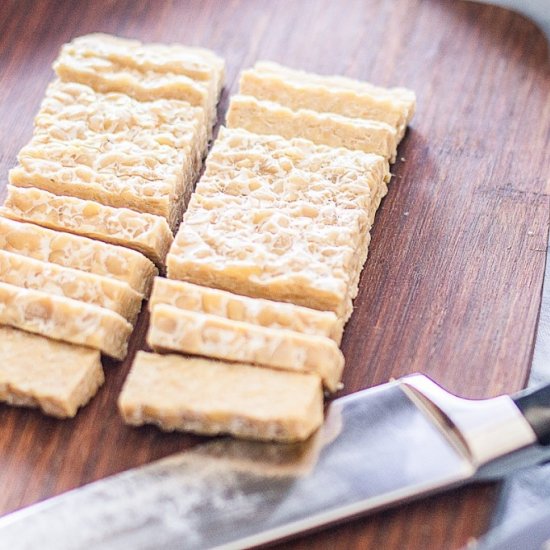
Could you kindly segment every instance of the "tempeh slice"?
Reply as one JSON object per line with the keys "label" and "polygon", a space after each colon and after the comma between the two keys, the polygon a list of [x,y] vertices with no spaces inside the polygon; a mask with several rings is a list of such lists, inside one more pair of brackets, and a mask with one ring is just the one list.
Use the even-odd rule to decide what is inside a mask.
{"label": "tempeh slice", "polygon": [[9,183],[16,187],[36,188],[61,196],[70,196],[85,200],[90,200],[115,208],[124,208],[164,217],[174,229],[182,218],[182,197],[187,187],[191,187],[195,172],[193,161],[184,151],[179,152],[168,147],[163,150],[146,152],[127,141],[120,141],[108,136],[93,140],[72,140],[67,143],[36,137],[18,154],[19,165],[9,171]]}
{"label": "tempeh slice", "polygon": [[287,138],[304,138],[318,144],[355,149],[370,153],[378,154],[393,162],[395,158],[397,143],[397,130],[385,122],[348,118],[334,113],[321,113],[305,109],[295,111],[271,101],[259,100],[251,96],[241,95],[233,95],[226,118],[228,127],[239,127],[255,133],[281,136]]}
{"label": "tempeh slice", "polygon": [[345,86],[332,78],[283,68],[268,70],[275,64],[259,63],[252,69],[241,72],[239,93],[256,97],[258,99],[277,102],[293,110],[308,109],[320,112],[332,112],[346,117],[375,120],[390,124],[397,130],[400,141],[414,112],[415,104],[415,97],[413,92],[403,89],[383,89],[358,81],[356,86]]}
{"label": "tempeh slice", "polygon": [[340,209],[330,205],[320,206],[301,201],[289,204],[278,204],[272,208],[257,208],[240,198],[232,202],[230,197],[202,197],[195,192],[167,258],[168,277],[251,296],[292,303],[324,311],[332,311],[340,315],[349,308],[346,299],[349,284],[357,265],[357,249],[370,228],[367,212],[354,209]]}
{"label": "tempeh slice", "polygon": [[73,268],[122,281],[127,283],[141,295],[148,296],[155,276],[159,273],[152,262],[140,253],[130,249],[94,240],[89,238],[49,229],[30,223],[26,223],[0,217],[0,249],[26,256],[39,260]]}
{"label": "tempeh slice", "polygon": [[152,100],[161,98],[185,100],[195,106],[203,107],[209,114],[212,126],[215,119],[215,106],[223,82],[224,62],[212,53],[176,45],[172,46],[153,44],[149,45],[101,34],[94,34],[77,38],[70,43],[64,45],[54,65],[55,72],[62,80],[79,82],[88,85],[101,92],[121,92],[142,101]]}
{"label": "tempeh slice", "polygon": [[205,313],[222,317],[232,320],[245,322],[271,328],[286,329],[307,334],[329,337],[339,343],[342,333],[342,323],[333,312],[323,312],[287,303],[248,297],[221,290],[209,288],[181,281],[157,277],[155,281],[149,304],[150,311],[156,304],[163,303],[187,310]]}
{"label": "tempeh slice", "polygon": [[0,282],[53,294],[96,305],[116,312],[134,325],[141,308],[142,296],[125,282],[52,263],[48,263],[0,249]]}
{"label": "tempeh slice", "polygon": [[95,394],[104,381],[104,377],[99,351],[90,348],[68,344],[6,326],[0,326],[0,401],[17,406],[38,407],[46,414],[60,418],[74,417],[79,407],[84,406]]}
{"label": "tempeh slice", "polygon": [[117,359],[122,359],[126,356],[128,339],[132,331],[132,325],[121,316],[109,310],[93,305],[35,290],[21,288],[0,282],[0,323],[55,339],[96,349]]}
{"label": "tempeh slice", "polygon": [[296,82],[302,82],[307,81],[327,86],[333,89],[348,89],[382,98],[391,98],[402,103],[407,109],[407,118],[409,122],[413,117],[416,105],[416,95],[412,90],[402,87],[390,87],[390,88],[378,86],[365,81],[361,81],[339,75],[333,75],[329,76],[312,73],[307,73],[303,71],[289,68],[270,61],[257,61],[254,66],[255,70],[267,73],[280,75],[286,79],[290,79]]}
{"label": "tempeh slice", "polygon": [[50,228],[66,231],[134,249],[149,257],[157,266],[162,267],[173,237],[167,222],[163,217],[140,213],[124,208],[113,208],[94,202],[71,197],[54,195],[45,191],[33,188],[19,188],[10,185],[2,213],[4,216],[21,221],[27,221]]}
{"label": "tempeh slice", "polygon": [[118,401],[119,408],[125,421],[133,425],[152,423],[167,431],[180,430],[208,435],[229,434],[238,437],[259,440],[287,442],[306,440],[323,422],[323,396],[319,378],[315,375],[267,369],[236,363],[231,364],[199,358],[189,358],[173,355],[160,355],[138,352]]}
{"label": "tempeh slice", "polygon": [[336,343],[328,338],[303,334],[287,330],[268,328],[196,312],[183,310],[166,304],[157,304],[152,311],[147,342],[155,351],[174,351],[235,361],[240,361],[263,366],[303,372],[310,372],[319,375],[329,391],[337,391],[344,364],[344,358]]}

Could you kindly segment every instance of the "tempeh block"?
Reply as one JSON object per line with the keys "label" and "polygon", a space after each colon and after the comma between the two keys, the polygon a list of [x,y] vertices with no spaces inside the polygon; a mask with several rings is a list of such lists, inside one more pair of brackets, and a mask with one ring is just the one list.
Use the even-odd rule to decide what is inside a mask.
{"label": "tempeh block", "polygon": [[303,372],[310,372],[319,375],[329,391],[337,391],[344,364],[344,358],[336,343],[328,338],[303,334],[287,330],[268,328],[222,318],[207,314],[184,310],[165,304],[157,304],[152,311],[147,343],[156,351],[174,351],[235,361],[240,361],[263,366]]}
{"label": "tempeh block", "polygon": [[122,281],[127,283],[141,295],[148,296],[155,276],[159,272],[152,262],[140,253],[130,249],[94,240],[89,238],[49,229],[30,223],[25,223],[9,219],[4,217],[0,217],[0,249],[26,256],[39,260],[73,268]]}
{"label": "tempeh block", "polygon": [[5,326],[0,326],[0,400],[11,405],[30,407],[38,407],[46,414],[62,418],[75,416],[78,408],[86,404],[95,394],[104,381],[104,377],[99,351],[85,347],[65,343]]}
{"label": "tempeh block", "polygon": [[287,140],[280,137],[254,134],[241,129],[221,128],[220,133],[209,155],[205,173],[197,185],[197,193],[208,195],[221,192],[234,196],[256,197],[263,206],[280,201],[290,202],[302,200],[319,205],[332,204],[342,208],[361,209],[368,211],[371,224],[381,200],[387,191],[386,181],[390,178],[388,163],[381,156],[340,148],[317,145],[302,139]]}
{"label": "tempeh block", "polygon": [[379,121],[355,119],[332,113],[320,113],[306,109],[294,111],[277,103],[257,99],[251,96],[241,95],[233,95],[226,118],[228,127],[239,127],[258,134],[278,135],[288,138],[304,138],[318,144],[356,149],[369,153],[378,154],[393,162],[395,158],[397,143],[397,131],[390,125]]}
{"label": "tempeh block", "polygon": [[369,229],[368,213],[355,209],[341,209],[331,205],[313,205],[303,201],[267,208],[257,208],[242,199],[203,197],[195,192],[167,258],[168,277],[251,296],[292,303],[324,311],[332,311],[340,316],[351,307],[347,302],[348,287],[357,265],[357,250]]}
{"label": "tempeh block", "polygon": [[174,355],[158,355],[139,351],[119,397],[119,408],[125,421],[133,425],[152,423],[167,431],[180,430],[209,435],[230,434],[237,437],[260,440],[287,442],[306,440],[323,422],[323,396],[319,378],[314,375],[265,369],[237,363],[230,364],[199,358],[186,358]]}
{"label": "tempeh block", "polygon": [[93,34],[77,38],[63,46],[54,66],[56,73],[62,80],[79,82],[88,85],[101,92],[121,92],[142,101],[152,100],[161,98],[186,100],[193,105],[202,107],[208,112],[212,125],[215,119],[215,106],[223,82],[224,62],[211,52],[177,45],[144,44],[134,41],[102,34]]}
{"label": "tempeh block", "polygon": [[42,190],[31,188],[19,188],[10,185],[2,213],[4,216],[21,221],[27,221],[50,228],[66,231],[134,249],[146,255],[158,266],[162,267],[173,237],[167,222],[164,218],[150,214],[138,213],[129,209],[108,207],[95,202],[64,196],[58,196]]}
{"label": "tempeh block", "polygon": [[307,334],[329,337],[339,343],[342,333],[342,323],[333,312],[323,312],[287,303],[255,298],[251,298],[233,293],[180,281],[157,277],[155,281],[149,304],[150,311],[156,304],[163,303],[182,309],[210,314],[236,321],[240,321],[270,328],[286,329]]}
{"label": "tempeh block", "polygon": [[121,360],[126,356],[128,339],[132,331],[132,325],[121,316],[109,310],[93,305],[35,290],[27,289],[0,282],[0,323],[55,339],[97,349],[108,355]]}
{"label": "tempeh block", "polygon": [[53,294],[96,305],[116,312],[134,324],[141,308],[142,296],[125,282],[63,266],[0,250],[0,282]]}
{"label": "tempeh block", "polygon": [[416,101],[414,92],[403,88],[381,88],[365,82],[355,81],[342,77],[323,76],[285,68],[272,62],[259,62],[251,69],[241,72],[239,93],[255,97],[259,99],[277,102],[293,110],[308,109],[320,112],[332,112],[346,117],[376,120],[388,123],[397,130],[399,139],[403,136],[404,132],[414,113]]}

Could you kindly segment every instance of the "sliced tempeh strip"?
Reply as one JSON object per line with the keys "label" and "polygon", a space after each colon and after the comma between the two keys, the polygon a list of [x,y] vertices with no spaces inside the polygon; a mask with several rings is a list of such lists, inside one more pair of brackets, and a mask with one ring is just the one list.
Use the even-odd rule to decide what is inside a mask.
{"label": "sliced tempeh strip", "polygon": [[371,224],[381,200],[387,191],[386,181],[389,177],[389,165],[381,156],[345,149],[316,145],[306,140],[298,139],[287,140],[281,137],[254,134],[241,129],[221,128],[219,136],[209,155],[205,173],[197,185],[196,192],[205,195],[221,192],[234,196],[256,197],[263,206],[280,201],[287,202],[302,200],[319,205],[331,204],[348,209],[362,209],[368,212]]}
{"label": "sliced tempeh strip", "polygon": [[117,359],[123,359],[127,352],[127,342],[133,326],[117,313],[97,306],[39,291],[21,288],[5,283],[0,283],[0,323],[55,339],[96,349]]}
{"label": "sliced tempeh strip", "polygon": [[376,120],[388,123],[397,130],[399,140],[403,135],[414,112],[416,100],[414,92],[401,88],[381,88],[365,83],[348,79],[341,80],[341,77],[328,77],[287,69],[270,62],[258,62],[253,69],[246,70],[241,73],[239,93],[265,100],[275,101],[293,110],[308,109],[320,112],[332,112],[346,117]]}
{"label": "sliced tempeh strip", "polygon": [[303,334],[287,330],[268,328],[196,312],[183,310],[166,304],[157,304],[152,311],[147,343],[156,351],[175,351],[235,361],[240,361],[270,367],[318,374],[329,391],[337,391],[344,364],[344,358],[336,343],[328,338]]}
{"label": "sliced tempeh strip", "polygon": [[209,114],[212,125],[215,119],[215,106],[223,82],[224,62],[211,52],[175,45],[146,44],[102,34],[93,34],[77,38],[64,46],[53,66],[57,74],[62,80],[84,83],[101,92],[121,92],[140,100],[152,100],[161,98],[185,100],[195,106],[203,107]]}
{"label": "sliced tempeh strip", "polygon": [[90,348],[68,344],[6,326],[0,326],[0,401],[16,406],[39,407],[46,414],[61,418],[76,416],[77,409],[86,404],[95,394],[104,381],[104,377],[99,351]]}
{"label": "sliced tempeh strip", "polygon": [[230,434],[237,437],[285,442],[306,440],[321,424],[323,419],[323,399],[321,385],[318,377],[314,375],[265,369],[237,363],[230,364],[199,358],[186,358],[174,355],[158,355],[139,351],[119,397],[119,408],[126,422],[135,425],[151,423],[169,431],[180,430],[209,435]]}
{"label": "sliced tempeh strip", "polygon": [[159,273],[153,263],[140,253],[130,249],[94,240],[89,238],[49,229],[29,223],[25,223],[5,218],[0,216],[0,249],[27,256],[43,261],[73,268],[122,281],[127,283],[142,295],[148,296],[155,276]]}
{"label": "sliced tempeh strip", "polygon": [[331,113],[321,113],[305,109],[294,111],[277,103],[257,99],[251,96],[241,95],[234,95],[231,99],[229,110],[226,118],[228,127],[239,127],[258,134],[278,135],[288,138],[304,138],[318,144],[356,149],[369,153],[376,153],[391,161],[395,160],[397,141],[397,131],[391,126],[383,122],[359,119],[354,119]]}
{"label": "sliced tempeh strip", "polygon": [[168,277],[251,296],[292,303],[324,311],[333,311],[339,316],[350,309],[347,297],[350,281],[358,267],[357,251],[369,234],[369,220],[366,211],[354,209],[341,209],[331,205],[313,205],[303,201],[286,204],[278,204],[270,208],[258,208],[249,200],[236,199],[232,201],[230,197],[203,197],[195,192],[167,258]]}
{"label": "sliced tempeh strip", "polygon": [[108,207],[95,202],[64,196],[58,196],[42,190],[31,188],[19,188],[10,185],[2,213],[6,217],[22,221],[29,221],[45,227],[66,231],[105,241],[113,244],[125,246],[143,253],[160,267],[162,267],[173,237],[167,222],[164,218],[150,214],[138,213],[129,209]]}
{"label": "sliced tempeh strip", "polygon": [[323,312],[287,303],[255,298],[251,298],[233,293],[180,281],[157,277],[155,281],[149,304],[149,309],[160,303],[171,305],[182,309],[210,314],[237,321],[241,321],[266,327],[286,329],[307,334],[329,337],[339,343],[342,333],[342,323],[333,312]]}
{"label": "sliced tempeh strip", "polygon": [[107,135],[84,141],[75,139],[68,142],[53,141],[41,136],[35,137],[18,155],[19,165],[9,171],[9,181],[12,186],[40,189],[61,196],[70,196],[85,200],[91,200],[110,207],[131,209],[135,211],[164,217],[174,229],[182,218],[182,196],[194,178],[195,170],[192,159],[183,151],[178,152],[167,146],[163,151],[147,152],[128,141],[120,141]]}
{"label": "sliced tempeh strip", "polygon": [[141,308],[142,296],[126,283],[118,280],[51,263],[45,262],[0,249],[0,282],[53,294],[96,305],[116,312],[134,324]]}

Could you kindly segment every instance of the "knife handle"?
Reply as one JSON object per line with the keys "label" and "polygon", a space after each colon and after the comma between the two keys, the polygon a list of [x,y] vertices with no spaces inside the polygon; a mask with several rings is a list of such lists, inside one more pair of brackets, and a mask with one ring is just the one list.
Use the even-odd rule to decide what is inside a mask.
{"label": "knife handle", "polygon": [[537,437],[538,441],[541,445],[550,445],[550,384],[534,389],[528,389],[512,397],[513,400],[533,429]]}

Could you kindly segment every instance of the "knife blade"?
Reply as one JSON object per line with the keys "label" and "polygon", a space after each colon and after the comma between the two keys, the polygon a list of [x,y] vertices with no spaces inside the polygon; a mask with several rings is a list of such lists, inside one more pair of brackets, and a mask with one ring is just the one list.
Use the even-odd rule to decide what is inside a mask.
{"label": "knife blade", "polygon": [[544,440],[550,432],[550,426],[539,413],[541,399],[547,399],[550,386],[539,393],[519,396],[515,401],[507,396],[473,402],[450,395],[424,375],[414,375],[335,400],[329,407],[324,427],[309,441],[298,445],[267,444],[232,440],[218,440],[133,470],[91,484],[0,518],[0,541],[9,549],[44,548],[66,549],[95,548],[187,548],[242,548],[278,540],[477,479],[495,475],[539,461],[550,454],[536,439]]}

